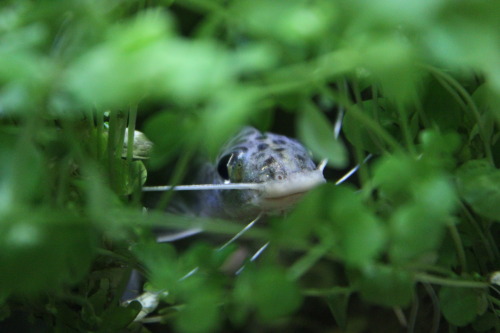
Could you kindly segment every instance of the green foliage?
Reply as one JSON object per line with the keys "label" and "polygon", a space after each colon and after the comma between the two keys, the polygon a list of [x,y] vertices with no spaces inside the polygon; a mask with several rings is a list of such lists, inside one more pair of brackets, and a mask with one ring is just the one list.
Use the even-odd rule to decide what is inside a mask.
{"label": "green foliage", "polygon": [[327,158],[331,165],[342,168],[346,166],[347,160],[345,149],[341,142],[332,136],[333,128],[328,123],[325,117],[314,108],[306,105],[298,124],[300,136],[305,144],[311,147],[313,147],[315,156],[319,158]]}
{"label": "green foliage", "polygon": [[498,205],[498,193],[500,178],[500,172],[485,160],[470,160],[458,169],[457,176],[458,187],[462,196],[475,212],[486,218],[494,220],[498,220],[500,216],[500,211]]}
{"label": "green foliage", "polygon": [[365,266],[361,276],[358,281],[354,280],[358,287],[362,297],[368,301],[386,306],[396,307],[397,306],[406,306],[411,302],[413,295],[414,282],[409,272],[395,268],[383,266]]}
{"label": "green foliage", "polygon": [[[499,237],[500,89],[500,2],[492,1],[293,0],[284,2],[265,0],[180,0],[176,1],[88,0],[47,1],[5,0],[0,5],[0,294],[0,331],[113,332],[144,332],[157,329],[145,322],[153,321],[179,332],[244,331],[289,331],[298,329],[332,331],[331,319],[319,318],[313,313],[329,313],[309,305],[327,308],[341,329],[361,333],[360,322],[378,322],[371,309],[376,306],[388,319],[378,331],[388,332],[393,310],[408,320],[410,331],[430,331],[441,317],[439,330],[484,332],[500,328],[498,282],[488,280],[500,265]],[[220,245],[242,229],[241,223],[167,214],[162,211],[172,193],[161,196],[157,209],[143,210],[141,187],[145,181],[175,184],[189,181],[199,164],[216,155],[221,145],[243,125],[298,135],[318,160],[327,158],[332,169],[360,165],[349,185],[334,186],[336,179],[309,192],[288,216],[273,217],[245,233],[245,240],[220,249]],[[156,296],[160,306],[145,319],[133,321],[145,311],[139,302],[120,302],[132,269],[142,273],[148,279],[144,289]],[[155,243],[152,228],[182,229],[204,227],[205,235],[183,246]],[[340,138],[334,136],[336,112],[344,114]],[[263,254],[250,262],[251,252],[270,242]],[[148,140],[135,131],[137,126],[154,144],[152,152]],[[422,304],[434,309],[431,319]],[[153,175],[160,170],[161,181]]]}
{"label": "green foliage", "polygon": [[471,289],[467,289],[443,287],[440,291],[439,296],[443,314],[446,319],[455,325],[460,326],[464,326],[473,321],[477,314],[478,309],[479,297],[478,293]]}

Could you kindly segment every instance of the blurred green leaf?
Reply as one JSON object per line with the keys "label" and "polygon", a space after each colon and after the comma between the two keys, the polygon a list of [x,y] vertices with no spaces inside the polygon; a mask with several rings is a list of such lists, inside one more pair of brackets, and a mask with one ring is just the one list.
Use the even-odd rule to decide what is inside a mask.
{"label": "blurred green leaf", "polygon": [[276,218],[271,221],[273,229],[276,238],[286,244],[287,243],[299,244],[308,240],[317,229],[319,225],[329,224],[329,212],[325,204],[329,201],[334,191],[331,186],[320,186],[308,192],[301,200],[298,204],[285,219],[280,219]]}
{"label": "blurred green leaf", "polygon": [[495,45],[499,37],[500,25],[496,14],[500,9],[500,5],[496,2],[465,2],[461,3],[445,2],[445,6],[440,12],[435,24],[431,25],[425,39],[429,51],[439,60],[454,66],[470,66],[487,72],[489,78],[495,86],[497,91],[500,87],[500,70],[498,64],[494,59],[498,57],[500,50]]}
{"label": "blurred green leaf", "polygon": [[333,316],[336,322],[341,329],[346,329],[347,323],[347,316],[348,304],[350,296],[349,294],[345,294],[341,293],[342,294],[327,296],[326,301]]}
{"label": "blurred green leaf", "polygon": [[155,290],[170,291],[176,290],[178,281],[182,276],[183,273],[179,271],[179,266],[175,259],[176,255],[174,248],[171,244],[147,243],[143,242],[135,245],[131,250],[134,254],[145,266],[148,279]]}
{"label": "blurred green leaf", "polygon": [[[383,140],[377,137],[375,133],[360,125],[359,121],[353,116],[351,112],[346,112],[343,121],[343,132],[351,144],[373,154],[380,153],[382,148],[384,148]],[[372,99],[361,103],[359,106],[369,117],[377,121],[379,125],[386,129],[388,132],[396,134],[397,132],[397,119],[390,111],[383,108],[383,101],[379,100],[377,104]]]}
{"label": "blurred green leaf", "polygon": [[334,225],[337,233],[336,238],[338,242],[338,249],[339,253],[348,264],[359,266],[366,265],[380,253],[385,242],[386,237],[386,233],[381,223],[364,205],[360,196],[348,187],[341,186],[336,188],[329,204],[330,208],[331,223]]}
{"label": "blurred green leaf", "polygon": [[4,292],[8,294],[27,295],[37,294],[56,290],[64,285],[77,283],[88,273],[92,259],[94,258],[96,237],[93,229],[88,222],[69,213],[49,211],[32,211],[24,213],[20,212],[8,214],[3,214],[1,228],[0,280],[4,287]]}
{"label": "blurred green leaf", "polygon": [[383,34],[369,33],[361,33],[353,39],[352,47],[359,56],[359,61],[358,65],[366,69],[375,83],[381,86],[385,96],[388,100],[394,101],[398,104],[404,104],[409,102],[414,97],[414,93],[420,82],[422,74],[420,70],[416,67],[416,55],[412,43],[406,38],[396,32]]}
{"label": "blurred green leaf", "polygon": [[457,176],[458,188],[461,196],[472,208],[475,212],[485,217],[498,221],[500,220],[500,209],[498,205],[500,198],[500,171],[494,168],[486,160],[471,160],[460,167],[457,172]]}
{"label": "blurred green leaf", "polygon": [[330,24],[329,20],[334,19],[337,14],[336,8],[333,4],[326,1],[314,1],[315,6],[307,6],[303,1],[297,0],[293,0],[286,3],[275,3],[262,0],[253,1],[245,0],[235,1],[233,9],[236,15],[245,14],[241,18],[247,29],[254,34],[262,36],[271,36],[284,43],[297,44],[302,43],[319,38],[324,33]]}
{"label": "blurred green leaf", "polygon": [[98,332],[107,332],[119,330],[124,328],[128,326],[135,318],[141,310],[141,306],[139,302],[132,302],[125,307],[115,306],[110,308],[105,311],[102,316],[102,324]]}
{"label": "blurred green leaf", "polygon": [[464,326],[472,322],[476,317],[477,313],[478,299],[479,295],[478,291],[470,288],[464,288],[442,287],[439,293],[439,297],[441,310],[445,318],[454,325],[459,326]]}
{"label": "blurred green leaf", "polygon": [[410,274],[406,271],[391,267],[385,266],[367,266],[362,272],[360,277],[355,281],[355,285],[357,285],[361,294],[362,298],[368,301],[385,306],[391,307],[400,306],[407,306],[413,298],[414,290],[414,283]]}
{"label": "blurred green leaf", "polygon": [[186,303],[185,310],[180,313],[177,319],[176,324],[179,330],[183,332],[212,332],[216,330],[220,324],[220,316],[218,304],[221,301],[219,292],[215,286],[205,283],[202,279],[198,279],[195,277],[190,277],[181,283],[188,284],[184,286],[185,291]]}
{"label": "blurred green leaf", "polygon": [[406,262],[420,255],[423,255],[433,251],[437,251],[443,236],[445,226],[441,221],[437,221],[431,216],[420,206],[412,206],[399,209],[393,216],[390,222],[392,241],[389,252],[392,261],[396,263]]}
{"label": "blurred green leaf", "polygon": [[[283,3],[264,0],[208,1],[67,0],[63,2],[4,0],[0,9],[0,267],[1,331],[41,330],[64,332],[146,331],[142,322],[131,323],[138,310],[136,302],[125,308],[118,303],[133,268],[149,279],[144,288],[153,294],[166,290],[169,297],[160,297],[158,310],[150,316],[177,331],[249,331],[332,330],[324,320],[324,302],[314,302],[314,296],[326,301],[339,326],[356,331],[367,322],[374,331],[390,331],[388,322],[373,318],[372,305],[407,306],[415,296],[417,304],[426,304],[427,293],[414,292],[414,283],[426,277],[440,289],[441,308],[448,325],[468,325],[479,332],[498,328],[496,300],[484,290],[442,287],[486,280],[498,264],[496,224],[488,222],[499,220],[496,166],[500,160],[500,137],[497,130],[500,111],[500,36],[499,3],[494,1],[292,0]],[[167,175],[197,174],[198,163],[211,162],[224,142],[245,125],[282,133],[296,133],[318,159],[328,158],[333,168],[347,167],[348,153],[358,159],[368,152],[373,156],[348,181],[351,187],[324,184],[305,195],[302,202],[287,215],[262,221],[222,251],[213,251],[244,227],[237,222],[200,219],[196,210],[182,216],[153,210],[148,199],[141,208],[139,189],[145,180],[163,184]],[[146,167],[157,170],[148,173],[140,160],[149,156],[148,145],[134,148],[131,161],[126,160],[122,145],[126,125],[145,131],[156,147]],[[170,244],[155,244],[152,229],[179,231],[200,226],[206,233]],[[350,145],[334,138],[332,118],[346,107],[341,135]],[[347,294],[336,294],[338,290],[360,292],[360,306],[348,307]],[[237,275],[233,272],[267,241],[270,245]],[[414,327],[424,331],[432,328],[419,310]],[[324,169],[328,181],[339,178],[336,170]],[[459,198],[472,208],[473,214],[457,204]],[[311,297],[302,308],[302,294]]]}
{"label": "blurred green leaf", "polygon": [[439,84],[435,79],[429,78],[423,98],[424,102],[422,107],[423,111],[432,123],[438,125],[440,129],[444,131],[447,130],[453,131],[464,125],[467,114],[462,111],[460,103],[454,98],[442,98],[445,96],[451,96],[442,84]]}
{"label": "blurred green leaf", "polygon": [[209,155],[215,159],[220,148],[224,143],[247,123],[252,113],[262,111],[257,109],[259,100],[257,92],[253,89],[249,88],[242,90],[229,87],[214,96],[211,102],[204,111],[202,121],[203,127],[201,128],[202,138]]}
{"label": "blurred green leaf", "polygon": [[302,299],[298,288],[293,282],[288,279],[283,271],[276,267],[264,267],[258,270],[254,270],[249,267],[237,278],[237,284],[234,291],[236,300],[256,309],[258,315],[262,320],[267,321],[291,315],[300,306]]}
{"label": "blurred green leaf", "polygon": [[[163,164],[174,156],[185,145],[196,141],[197,137],[197,133],[194,121],[189,118],[173,112],[161,112],[149,118],[143,127],[146,134],[151,140],[155,147],[152,153],[151,162],[154,167]],[[193,139],[191,142],[190,138],[191,136]]]}
{"label": "blurred green leaf", "polygon": [[457,151],[460,144],[460,139],[457,134],[451,132],[449,133],[439,133],[435,131],[431,130],[427,130],[420,133],[420,137],[423,147],[424,152],[431,155],[431,158],[449,158],[451,154]]}
{"label": "blurred green leaf", "polygon": [[325,116],[320,113],[316,108],[307,106],[306,109],[301,112],[298,125],[299,136],[308,148],[312,150],[315,156],[319,159],[328,159],[328,163],[337,168],[342,168],[346,166],[348,162],[347,158],[347,154],[344,146],[339,139],[335,139],[334,136],[333,128],[329,123]]}
{"label": "blurred green leaf", "polygon": [[499,324],[498,319],[493,313],[489,312],[484,315],[479,317],[474,321],[472,325],[474,329],[478,332],[486,332],[494,330],[497,331],[500,327],[500,322]]}

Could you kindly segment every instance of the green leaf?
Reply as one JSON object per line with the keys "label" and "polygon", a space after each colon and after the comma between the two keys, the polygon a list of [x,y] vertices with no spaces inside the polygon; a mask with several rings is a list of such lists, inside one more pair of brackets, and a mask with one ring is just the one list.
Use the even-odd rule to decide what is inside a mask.
{"label": "green leaf", "polygon": [[185,274],[179,270],[179,264],[176,260],[176,253],[174,247],[170,244],[149,242],[136,244],[132,249],[132,251],[147,269],[147,276],[151,284],[155,290],[168,290],[169,292],[177,288],[178,280]]}
{"label": "green leaf", "polygon": [[391,155],[384,157],[377,161],[374,167],[374,172],[373,179],[374,185],[380,188],[383,195],[386,196],[397,203],[402,202],[410,198],[411,194],[409,192],[410,186],[415,180],[420,178],[422,166],[415,160],[406,156]]}
{"label": "green leaf", "polygon": [[271,220],[271,225],[274,232],[273,237],[284,244],[291,243],[299,243],[304,242],[309,239],[311,235],[319,225],[328,225],[329,216],[328,205],[336,188],[328,184],[317,187],[307,193],[301,200],[288,216],[281,218],[276,217]]}
{"label": "green leaf", "polygon": [[182,282],[187,283],[189,285],[184,286],[186,297],[186,306],[181,310],[177,319],[176,324],[180,331],[189,333],[192,332],[212,332],[217,331],[217,329],[220,324],[220,312],[219,308],[221,301],[219,292],[215,286],[205,282],[201,279],[188,280]]}
{"label": "green leaf", "polygon": [[403,306],[407,306],[413,298],[414,290],[414,282],[411,276],[408,272],[387,266],[367,266],[362,270],[361,275],[354,283],[359,289],[361,296],[364,300],[388,307]]}
{"label": "green leaf", "polygon": [[372,76],[372,80],[381,86],[385,97],[397,103],[408,103],[413,98],[422,74],[415,64],[416,57],[414,45],[407,40],[399,37],[395,34],[379,34],[371,32],[359,35],[352,39],[351,47],[359,54],[359,66],[365,67]]}
{"label": "green leaf", "polygon": [[280,3],[270,2],[263,0],[244,0],[237,2],[233,9],[236,15],[245,13],[241,20],[240,24],[245,24],[247,29],[253,34],[263,36],[269,36],[283,43],[298,44],[306,42],[320,37],[328,26],[331,15],[335,15],[335,7],[325,2],[315,2],[316,6],[306,6],[301,0],[292,0],[286,3]]}
{"label": "green leaf", "polygon": [[425,210],[424,206],[415,205],[411,206],[405,206],[396,211],[390,220],[391,242],[389,253],[391,260],[396,263],[400,263],[409,261],[421,255],[427,254],[433,251],[437,251],[444,234],[445,225],[442,220],[437,220]]}
{"label": "green leaf", "polygon": [[347,155],[345,148],[339,139],[335,139],[333,129],[326,117],[317,110],[316,108],[309,105],[300,113],[298,125],[298,133],[300,138],[308,148],[312,150],[313,154],[319,159],[328,158],[328,163],[337,168],[342,168],[346,166],[348,162]]}
{"label": "green leaf", "polygon": [[0,224],[0,282],[4,287],[4,291],[16,294],[25,295],[44,293],[61,287],[65,284],[73,284],[80,281],[88,271],[95,252],[95,235],[89,223],[73,215],[54,211],[31,210],[31,211],[1,216],[4,223]]}
{"label": "green leaf", "polygon": [[386,233],[379,220],[365,206],[359,194],[355,193],[352,189],[342,186],[334,188],[334,194],[327,204],[330,208],[330,218],[336,229],[339,255],[341,255],[348,264],[355,265],[363,265],[374,259],[381,251],[386,239]]}
{"label": "green leaf", "polygon": [[[441,131],[453,131],[464,125],[464,119],[467,115],[462,112],[461,106],[457,102],[449,93],[445,88],[434,79],[430,78],[426,86],[426,90],[424,94],[423,111],[432,123],[437,125]],[[442,98],[446,96],[449,98]]]}
{"label": "green leaf", "polygon": [[473,323],[473,328],[478,332],[491,332],[493,331],[498,332],[500,328],[500,324],[498,318],[495,314],[491,312],[488,312],[483,315],[477,318]]}
{"label": "green leaf", "polygon": [[331,312],[337,324],[341,329],[345,330],[347,326],[347,313],[350,294],[340,293],[339,294],[331,295],[326,297],[326,301]]}
{"label": "green leaf", "polygon": [[472,322],[476,318],[478,306],[478,298],[480,294],[477,290],[469,288],[464,288],[442,287],[439,293],[440,304],[441,310],[445,318],[451,323],[457,326],[464,326]]}
{"label": "green leaf", "polygon": [[459,192],[462,198],[471,206],[474,211],[484,217],[498,221],[500,221],[500,205],[497,204],[500,202],[500,170],[493,168],[486,160],[471,160],[460,167],[456,174]]}
{"label": "green leaf", "polygon": [[200,139],[198,135],[199,130],[196,126],[196,122],[190,117],[185,116],[179,113],[164,111],[149,117],[144,126],[144,131],[154,144],[154,148],[152,152],[151,161],[152,168],[162,166],[168,161],[173,158],[178,154],[189,144]]}
{"label": "green leaf", "polygon": [[[359,148],[371,153],[380,153],[385,143],[373,133],[364,126],[360,126],[359,121],[353,116],[351,112],[346,112],[343,121],[343,132],[350,143]],[[377,104],[372,100],[362,102],[358,105],[365,114],[374,120],[376,119],[380,126],[387,130],[391,134],[397,135],[398,130],[397,119],[389,110],[384,110],[382,106],[383,104],[383,100],[379,99]]]}
{"label": "green leaf", "polygon": [[132,302],[125,307],[117,305],[113,307],[108,308],[104,313],[101,318],[102,325],[98,331],[103,333],[113,331],[120,331],[125,329],[136,317],[139,313],[141,309],[141,304],[136,301]]}
{"label": "green leaf", "polygon": [[267,321],[291,315],[300,306],[302,299],[298,288],[286,275],[284,271],[275,267],[266,267],[256,270],[248,266],[238,278],[235,290],[235,299],[251,308],[255,308],[260,319]]}
{"label": "green leaf", "polygon": [[256,91],[249,89],[243,90],[232,88],[227,88],[213,96],[212,101],[204,111],[202,124],[205,126],[202,129],[204,146],[208,151],[208,155],[213,157],[217,156],[220,148],[229,137],[244,126],[247,122],[250,116],[255,110],[258,103]]}

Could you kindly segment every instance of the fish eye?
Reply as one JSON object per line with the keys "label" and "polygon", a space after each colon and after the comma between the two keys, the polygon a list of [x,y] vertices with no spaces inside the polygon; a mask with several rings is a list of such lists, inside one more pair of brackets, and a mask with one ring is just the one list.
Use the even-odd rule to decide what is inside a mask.
{"label": "fish eye", "polygon": [[234,154],[226,154],[228,155],[224,155],[219,161],[217,167],[217,171],[218,173],[223,179],[228,180],[229,180],[229,173],[228,166],[229,162],[233,155]]}

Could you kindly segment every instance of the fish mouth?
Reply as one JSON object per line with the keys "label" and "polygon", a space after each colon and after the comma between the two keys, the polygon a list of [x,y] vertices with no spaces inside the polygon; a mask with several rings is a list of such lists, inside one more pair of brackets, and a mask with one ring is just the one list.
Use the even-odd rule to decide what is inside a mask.
{"label": "fish mouth", "polygon": [[308,191],[303,191],[301,192],[293,193],[285,195],[272,197],[266,197],[261,199],[261,206],[264,211],[283,211],[287,210],[297,203]]}
{"label": "fish mouth", "polygon": [[284,195],[280,196],[270,197],[262,198],[266,201],[273,202],[277,202],[295,198],[299,198],[303,196],[304,194],[308,192],[309,191],[301,191],[303,192],[298,192]]}
{"label": "fish mouth", "polygon": [[265,184],[260,197],[260,205],[264,211],[282,211],[286,210],[298,202],[307,192],[321,184],[326,182],[321,170],[316,170],[308,173],[299,173],[289,176],[287,180],[281,181],[272,181]]}

